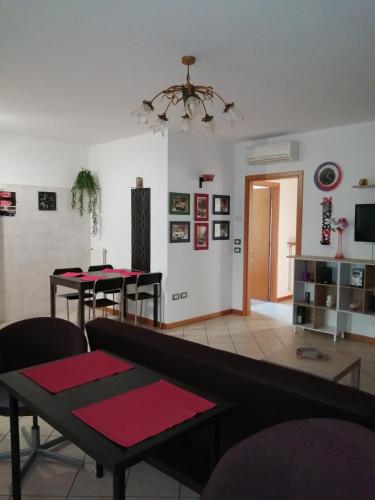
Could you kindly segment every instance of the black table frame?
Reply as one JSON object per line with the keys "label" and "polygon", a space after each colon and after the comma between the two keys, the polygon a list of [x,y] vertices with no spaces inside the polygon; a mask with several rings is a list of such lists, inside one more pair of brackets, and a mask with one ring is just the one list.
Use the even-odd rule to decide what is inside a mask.
{"label": "black table frame", "polygon": [[[56,294],[58,285],[76,290],[78,293],[78,326],[82,332],[84,332],[85,326],[84,301],[85,292],[93,288],[94,281],[86,281],[79,278],[68,277],[61,275],[50,275],[50,313],[51,317],[56,317]],[[158,322],[158,300],[161,300],[156,292],[158,285],[154,285],[153,316],[154,326],[157,326]],[[136,283],[136,276],[124,277],[125,282],[124,287],[124,304],[125,318],[127,314],[125,294],[127,286]],[[100,271],[85,274],[90,275],[103,276],[108,279],[118,278],[119,277],[124,278],[120,273],[108,273]]]}
{"label": "black table frame", "polygon": [[[13,500],[21,500],[20,453],[19,440],[18,399],[68,439],[97,461],[97,476],[100,477],[103,467],[113,474],[113,500],[125,500],[125,469],[147,458],[159,447],[176,437],[189,432],[193,432],[205,424],[213,427],[211,460],[210,467],[213,468],[220,456],[220,417],[230,411],[232,405],[153,371],[131,362],[136,368],[127,372],[109,377],[53,395],[17,371],[0,375],[0,384],[9,392],[10,404],[11,449],[12,461],[12,484]],[[128,448],[121,447],[94,430],[72,414],[72,410],[160,380],[164,379],[214,402],[217,406],[142,442]]]}

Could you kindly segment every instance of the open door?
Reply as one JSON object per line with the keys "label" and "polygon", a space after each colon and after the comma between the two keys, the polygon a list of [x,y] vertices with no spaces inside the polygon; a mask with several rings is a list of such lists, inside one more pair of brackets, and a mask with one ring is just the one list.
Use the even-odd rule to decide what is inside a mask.
{"label": "open door", "polygon": [[276,292],[272,278],[277,274],[277,248],[278,232],[279,186],[277,183],[267,182],[259,183],[254,183],[252,187],[250,224],[249,239],[249,269],[250,297],[259,300],[274,300]]}

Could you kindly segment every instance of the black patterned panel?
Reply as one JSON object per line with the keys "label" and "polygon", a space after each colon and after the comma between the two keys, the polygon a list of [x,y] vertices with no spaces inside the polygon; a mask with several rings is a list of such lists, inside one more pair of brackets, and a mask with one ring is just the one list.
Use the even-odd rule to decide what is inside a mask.
{"label": "black patterned panel", "polygon": [[132,269],[142,270],[148,272],[150,271],[150,188],[143,188],[141,189],[132,189],[131,196],[132,231]]}

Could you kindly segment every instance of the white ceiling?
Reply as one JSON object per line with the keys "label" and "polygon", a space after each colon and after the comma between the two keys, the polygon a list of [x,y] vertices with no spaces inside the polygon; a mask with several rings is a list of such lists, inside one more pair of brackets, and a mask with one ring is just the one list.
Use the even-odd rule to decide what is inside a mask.
{"label": "white ceiling", "polygon": [[143,98],[150,98],[159,90],[173,83],[183,83],[186,69],[179,62],[183,54],[194,54],[198,61],[191,71],[193,83],[211,84],[230,101],[235,101],[245,113],[245,121],[239,127],[229,128],[221,115],[221,106],[217,107],[219,136],[236,140],[269,136],[375,120],[375,0],[0,0],[0,131],[74,142],[95,143],[143,133],[130,113]]}

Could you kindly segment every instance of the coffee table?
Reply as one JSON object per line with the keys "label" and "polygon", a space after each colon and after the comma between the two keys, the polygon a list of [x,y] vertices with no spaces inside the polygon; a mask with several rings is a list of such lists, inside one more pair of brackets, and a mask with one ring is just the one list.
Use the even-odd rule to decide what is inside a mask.
{"label": "coffee table", "polygon": [[[13,500],[21,500],[18,399],[58,431],[65,437],[92,457],[97,463],[97,475],[100,476],[103,467],[113,474],[113,500],[125,500],[125,469],[151,456],[162,445],[176,437],[195,430],[204,425],[210,425],[212,429],[212,450],[210,464],[210,469],[214,467],[220,455],[219,429],[220,417],[231,409],[232,405],[177,381],[169,378],[131,361],[135,369],[61,392],[54,395],[21,374],[19,370],[0,375],[0,384],[9,392],[10,402],[11,449],[12,461],[12,478]],[[72,414],[72,410],[146,385],[161,379],[165,380],[216,403],[216,407],[128,448],[122,447],[99,433]],[[126,425],[126,416],[124,416],[124,425]]]}
{"label": "coffee table", "polygon": [[303,358],[298,358],[296,354],[296,345],[288,346],[262,359],[268,362],[287,367],[314,375],[336,382],[343,378],[346,374],[351,373],[351,386],[358,389],[360,384],[360,377],[361,357],[340,352],[332,348],[326,347],[320,350],[329,356],[327,360],[315,360]]}

